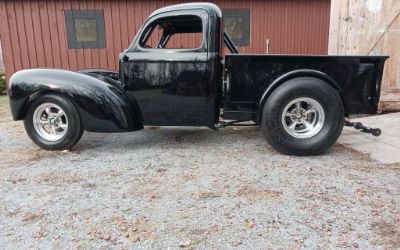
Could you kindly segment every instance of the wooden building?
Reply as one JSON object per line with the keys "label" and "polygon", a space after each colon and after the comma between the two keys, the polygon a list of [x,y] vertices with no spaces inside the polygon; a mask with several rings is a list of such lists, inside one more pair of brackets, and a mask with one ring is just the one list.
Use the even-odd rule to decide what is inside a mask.
{"label": "wooden building", "polygon": [[[53,67],[74,70],[86,68],[101,68],[118,69],[118,54],[128,45],[143,22],[152,11],[163,6],[184,2],[172,0],[32,0],[0,0],[0,34],[7,77],[19,69],[39,67]],[[213,2],[222,7],[225,17],[225,25],[239,47],[239,52],[255,53],[327,54],[328,49],[330,0],[217,0]]]}
{"label": "wooden building", "polygon": [[330,29],[329,42],[329,54],[350,55],[386,55],[390,56],[389,60],[386,62],[382,84],[380,104],[380,110],[395,111],[400,110],[400,52],[399,48],[400,44],[400,0],[331,0],[331,7]]}
{"label": "wooden building", "polygon": [[[304,54],[361,55],[390,55],[385,69],[382,89],[381,108],[385,110],[400,110],[400,54],[397,47],[400,42],[400,0],[215,0],[214,2],[222,8],[225,18],[225,27],[234,39],[241,53],[262,53],[279,54],[283,53]],[[24,68],[51,67],[75,70],[86,68],[99,68],[118,69],[118,55],[131,41],[145,19],[152,11],[163,6],[188,1],[172,0],[15,0],[0,0],[0,37],[6,74],[7,79],[16,71]],[[190,42],[182,39],[181,45]]]}
{"label": "wooden building", "polygon": [[0,42],[0,73],[3,73],[4,71],[4,64],[3,60],[2,51],[1,40]]}

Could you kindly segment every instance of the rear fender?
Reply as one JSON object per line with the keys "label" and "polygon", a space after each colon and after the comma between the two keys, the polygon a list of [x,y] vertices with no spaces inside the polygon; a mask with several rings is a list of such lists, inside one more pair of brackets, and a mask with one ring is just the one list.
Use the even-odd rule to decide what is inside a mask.
{"label": "rear fender", "polygon": [[343,96],[342,89],[339,84],[326,74],[320,71],[315,70],[303,69],[295,70],[282,75],[273,81],[264,92],[258,104],[257,117],[257,123],[261,123],[261,118],[262,110],[267,99],[277,87],[291,79],[301,77],[314,77],[318,79],[322,80],[331,86],[338,91],[344,105],[345,111],[347,116],[347,110],[348,104],[344,100]]}
{"label": "rear fender", "polygon": [[139,130],[143,128],[142,121],[143,123],[142,115],[136,101],[131,98],[120,86],[107,77],[93,77],[89,75],[64,70],[52,69],[31,69],[19,71],[11,77],[9,84],[9,93],[11,112],[14,120],[19,120],[24,119],[30,104],[38,97],[47,93],[52,93],[61,95],[68,98],[73,102],[79,113],[82,124],[85,130],[93,132],[123,132]]}

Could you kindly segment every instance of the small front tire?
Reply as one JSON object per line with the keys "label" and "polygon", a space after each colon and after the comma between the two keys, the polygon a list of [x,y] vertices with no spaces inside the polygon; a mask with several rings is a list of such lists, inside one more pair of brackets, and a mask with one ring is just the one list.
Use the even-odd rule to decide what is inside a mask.
{"label": "small front tire", "polygon": [[39,97],[30,104],[24,122],[24,126],[26,131],[33,142],[42,148],[49,150],[60,150],[69,149],[75,145],[80,139],[83,133],[83,127],[82,127],[79,115],[73,103],[68,99],[59,95],[53,94],[47,94]]}

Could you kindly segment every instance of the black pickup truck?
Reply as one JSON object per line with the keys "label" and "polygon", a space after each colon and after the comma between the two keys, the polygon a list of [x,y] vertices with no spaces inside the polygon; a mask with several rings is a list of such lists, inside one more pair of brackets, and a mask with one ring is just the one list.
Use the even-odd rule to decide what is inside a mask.
{"label": "black pickup truck", "polygon": [[[376,114],[379,99],[382,74],[386,56],[271,55],[249,54],[239,54],[233,42],[223,30],[223,17],[221,11],[216,5],[207,3],[191,3],[164,7],[152,13],[145,22],[129,46],[119,57],[119,72],[97,69],[74,72],[57,69],[32,69],[19,71],[12,76],[9,83],[10,104],[14,120],[23,120],[27,133],[36,144],[45,149],[58,150],[70,148],[78,142],[84,130],[95,132],[124,132],[141,130],[146,125],[171,126],[205,126],[212,129],[237,123],[259,125],[267,141],[282,154],[313,155],[326,151],[337,139],[342,131],[346,116],[353,114]],[[188,40],[196,44],[179,47],[179,36],[188,34],[197,36]],[[224,45],[231,52],[223,55]]]}

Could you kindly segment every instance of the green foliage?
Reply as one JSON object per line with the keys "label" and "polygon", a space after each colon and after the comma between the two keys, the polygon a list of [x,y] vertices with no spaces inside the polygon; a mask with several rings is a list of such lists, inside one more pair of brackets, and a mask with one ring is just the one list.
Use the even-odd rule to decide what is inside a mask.
{"label": "green foliage", "polygon": [[0,73],[0,94],[4,92],[6,88],[5,78],[5,74],[4,73]]}

